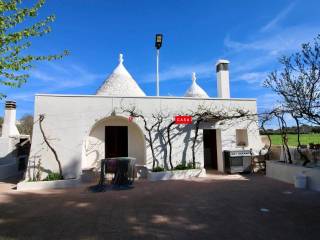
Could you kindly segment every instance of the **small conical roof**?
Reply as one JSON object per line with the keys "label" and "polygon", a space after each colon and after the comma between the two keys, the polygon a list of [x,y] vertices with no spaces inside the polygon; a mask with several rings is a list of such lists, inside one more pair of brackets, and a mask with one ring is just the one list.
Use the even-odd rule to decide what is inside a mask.
{"label": "small conical roof", "polygon": [[111,74],[104,82],[98,90],[97,89],[96,95],[113,96],[146,96],[146,95],[124,66],[123,63],[123,55],[119,53],[119,63],[118,65]]}
{"label": "small conical roof", "polygon": [[207,98],[209,97],[207,93],[196,83],[196,75],[193,71],[192,76],[192,83],[188,90],[186,92],[184,96],[187,97],[203,98]]}

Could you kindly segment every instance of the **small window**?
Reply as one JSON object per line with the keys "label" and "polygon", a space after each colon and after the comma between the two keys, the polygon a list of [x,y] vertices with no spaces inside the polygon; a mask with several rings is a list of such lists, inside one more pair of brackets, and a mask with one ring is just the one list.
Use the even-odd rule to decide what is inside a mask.
{"label": "small window", "polygon": [[247,130],[245,129],[236,129],[236,142],[237,146],[243,146],[241,147],[248,146],[248,137]]}

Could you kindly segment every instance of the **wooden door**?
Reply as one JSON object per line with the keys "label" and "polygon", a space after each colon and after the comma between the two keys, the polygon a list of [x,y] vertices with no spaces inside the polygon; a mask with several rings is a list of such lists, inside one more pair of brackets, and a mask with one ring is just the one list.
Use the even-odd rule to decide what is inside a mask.
{"label": "wooden door", "polygon": [[203,131],[203,135],[204,155],[204,167],[207,169],[216,169],[218,168],[217,161],[217,153],[216,134],[216,130],[214,129],[204,129]]}
{"label": "wooden door", "polygon": [[128,157],[128,127],[126,126],[106,126],[105,129],[105,156],[106,158],[117,157]]}

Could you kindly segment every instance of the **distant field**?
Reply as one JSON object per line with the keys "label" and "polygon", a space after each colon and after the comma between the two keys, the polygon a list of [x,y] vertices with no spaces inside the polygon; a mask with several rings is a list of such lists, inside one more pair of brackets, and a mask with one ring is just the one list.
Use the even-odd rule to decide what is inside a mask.
{"label": "distant field", "polygon": [[[300,140],[301,144],[303,144],[308,145],[309,143],[320,144],[320,134],[301,134],[300,136]],[[297,146],[298,144],[297,139],[297,135],[295,134],[288,134],[288,145],[291,146]],[[282,145],[282,140],[280,135],[271,135],[272,145]]]}

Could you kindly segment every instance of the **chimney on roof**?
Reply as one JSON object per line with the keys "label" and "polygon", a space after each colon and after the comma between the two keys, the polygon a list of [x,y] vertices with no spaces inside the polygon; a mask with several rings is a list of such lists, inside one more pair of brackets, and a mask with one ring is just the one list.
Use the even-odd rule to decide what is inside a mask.
{"label": "chimney on roof", "polygon": [[5,110],[4,119],[2,127],[2,137],[7,137],[20,135],[18,130],[16,126],[16,102],[14,101],[6,101],[5,104]]}
{"label": "chimney on roof", "polygon": [[229,63],[231,63],[227,60],[219,59],[216,64],[217,82],[217,89],[218,97],[221,98],[230,98],[230,94],[229,77]]}

